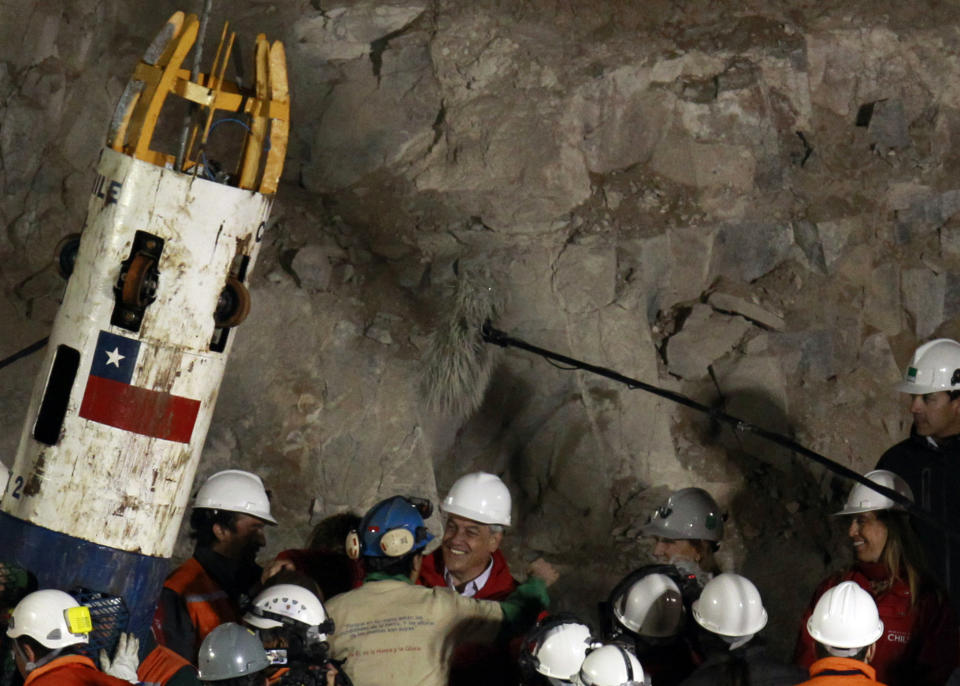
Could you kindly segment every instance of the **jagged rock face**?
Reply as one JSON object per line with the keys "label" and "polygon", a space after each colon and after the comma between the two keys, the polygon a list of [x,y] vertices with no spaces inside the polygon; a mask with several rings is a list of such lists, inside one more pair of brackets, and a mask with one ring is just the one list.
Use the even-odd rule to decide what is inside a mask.
{"label": "jagged rock face", "polygon": [[[397,492],[437,497],[465,470],[499,472],[514,491],[516,525],[506,544],[516,567],[534,550],[563,565],[555,606],[589,613],[623,573],[649,560],[649,543],[636,537],[651,508],[673,488],[696,484],[712,491],[730,514],[722,562],[756,580],[771,610],[770,640],[783,653],[793,640],[799,608],[820,576],[844,559],[842,534],[828,516],[849,485],[778,447],[712,423],[700,414],[592,374],[564,370],[523,352],[500,351],[485,388],[455,388],[475,410],[464,416],[428,406],[423,365],[453,363],[427,357],[460,283],[489,291],[497,327],[533,343],[684,394],[798,441],[862,472],[909,429],[909,418],[891,386],[918,340],[958,332],[960,82],[958,12],[938,3],[846,2],[828,9],[798,1],[597,3],[424,0],[271,3],[241,0],[221,6],[248,44],[258,30],[285,40],[294,86],[293,142],[269,235],[253,280],[254,311],[237,335],[200,475],[228,466],[253,468],[271,485],[281,528],[272,533],[270,551],[301,544],[314,517],[368,505]],[[174,5],[84,1],[5,4],[0,10],[0,194],[3,354],[10,353],[47,334],[63,284],[47,264],[58,238],[80,227],[108,114],[138,56]],[[37,364],[30,358],[0,371],[4,412],[0,459],[11,462]],[[457,342],[468,352],[479,320]]]}

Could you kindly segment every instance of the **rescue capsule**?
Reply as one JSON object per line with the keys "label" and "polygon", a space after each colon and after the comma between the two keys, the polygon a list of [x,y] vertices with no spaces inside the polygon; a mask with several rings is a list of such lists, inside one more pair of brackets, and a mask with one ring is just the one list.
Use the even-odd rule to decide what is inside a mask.
{"label": "rescue capsule", "polygon": [[246,284],[257,255],[283,166],[289,131],[289,101],[283,44],[256,37],[253,89],[224,78],[235,36],[225,27],[210,70],[195,77],[182,64],[197,39],[199,18],[178,12],[171,17],[135,69],[110,124],[79,243],[66,241],[75,254],[57,261],[70,276],[31,399],[16,458],[0,506],[0,559],[32,570],[42,587],[85,589],[122,598],[130,615],[128,629],[140,634],[149,624],[187,504],[236,327],[251,308]]}

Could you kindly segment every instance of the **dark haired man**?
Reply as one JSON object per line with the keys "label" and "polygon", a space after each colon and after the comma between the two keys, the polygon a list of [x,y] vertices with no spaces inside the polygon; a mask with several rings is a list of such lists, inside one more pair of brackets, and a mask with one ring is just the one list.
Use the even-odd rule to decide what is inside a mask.
{"label": "dark haired man", "polygon": [[[895,389],[909,395],[913,424],[910,437],[887,450],[877,463],[876,468],[894,472],[908,483],[919,506],[948,526],[957,527],[960,520],[960,450],[960,342],[948,339],[936,339],[917,347],[902,381]],[[915,521],[917,532],[923,544],[932,571],[948,590],[955,609],[960,611],[960,546],[943,531],[922,521]]]}
{"label": "dark haired man", "polygon": [[266,524],[276,525],[270,511],[269,498],[259,477],[251,473],[238,470],[226,470],[210,476],[197,493],[190,521],[193,536],[196,541],[194,555],[174,571],[165,581],[153,623],[153,632],[158,642],[196,664],[198,650],[203,640],[216,626],[229,621],[238,622],[250,591],[261,579],[262,570],[256,563],[256,554],[265,544],[264,528]]}

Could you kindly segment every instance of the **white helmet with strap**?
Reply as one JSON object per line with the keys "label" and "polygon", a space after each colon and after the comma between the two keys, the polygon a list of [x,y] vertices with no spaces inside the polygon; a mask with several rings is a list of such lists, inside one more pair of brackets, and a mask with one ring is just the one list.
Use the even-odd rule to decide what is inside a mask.
{"label": "white helmet with strap", "polygon": [[276,521],[271,514],[269,497],[259,476],[246,471],[230,469],[218,472],[210,476],[200,488],[195,498],[194,507],[240,513],[245,514],[275,525]]}
{"label": "white helmet with strap", "polygon": [[295,584],[276,584],[265,589],[256,596],[250,609],[243,618],[243,622],[260,629],[271,629],[287,625],[302,631],[313,641],[327,641],[327,634],[333,631],[333,622],[329,618],[321,601],[315,594],[306,588]]}
{"label": "white helmet with strap", "polygon": [[676,636],[682,628],[685,617],[685,610],[681,591],[675,580],[663,573],[651,573],[637,579],[624,588],[611,599],[612,611],[615,619],[628,630],[644,638],[666,638]]}
{"label": "white helmet with strap", "polygon": [[[861,483],[857,482],[852,487],[843,509],[834,515],[844,515],[859,514],[864,512],[893,509],[905,510],[901,504]],[[869,480],[896,492],[914,502],[912,490],[905,480],[897,474],[887,470],[874,470],[863,475]]]}
{"label": "white helmet with strap", "polygon": [[630,650],[618,644],[608,644],[591,651],[584,660],[579,672],[574,678],[573,683],[579,686],[644,686],[645,678],[641,664]]}
{"label": "white helmet with strap", "polygon": [[80,644],[88,644],[92,623],[89,608],[81,605],[70,595],[60,590],[46,589],[27,594],[15,607],[10,618],[6,634],[11,638],[27,636],[49,649],[58,649]]}
{"label": "white helmet with strap", "polygon": [[917,348],[907,368],[903,379],[895,388],[900,392],[918,395],[922,395],[939,391],[960,390],[960,343],[951,339],[935,339],[922,345]]}
{"label": "white helmet with strap", "polygon": [[879,616],[877,606],[872,596],[855,582],[845,581],[827,590],[817,602],[807,624],[807,631],[814,640],[829,648],[838,649],[829,652],[839,656],[848,656],[854,654],[859,650],[874,643],[883,635],[884,625]]}
{"label": "white helmet with strap", "polygon": [[454,483],[440,507],[444,513],[456,515],[482,523],[511,526],[511,498],[509,490],[500,478],[493,474],[482,472],[475,472],[461,477]]}
{"label": "white helmet with strap", "polygon": [[598,645],[595,641],[590,627],[574,616],[566,613],[544,617],[525,637],[520,659],[521,667],[530,669],[549,678],[569,682],[579,670],[589,649]]}

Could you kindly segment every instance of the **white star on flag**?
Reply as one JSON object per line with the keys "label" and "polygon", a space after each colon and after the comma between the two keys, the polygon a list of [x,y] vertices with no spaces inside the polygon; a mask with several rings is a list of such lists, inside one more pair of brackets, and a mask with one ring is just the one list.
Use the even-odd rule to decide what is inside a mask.
{"label": "white star on flag", "polygon": [[106,364],[111,365],[111,364],[118,368],[120,367],[120,361],[126,357],[126,356],[120,354],[119,347],[115,347],[114,351],[106,351],[107,357],[108,355],[108,360]]}

